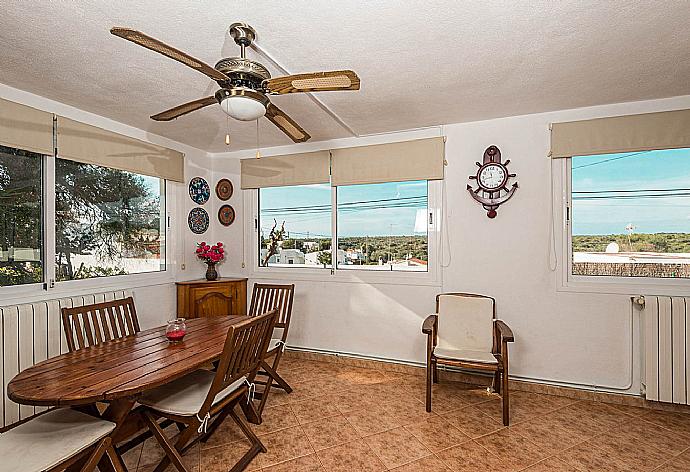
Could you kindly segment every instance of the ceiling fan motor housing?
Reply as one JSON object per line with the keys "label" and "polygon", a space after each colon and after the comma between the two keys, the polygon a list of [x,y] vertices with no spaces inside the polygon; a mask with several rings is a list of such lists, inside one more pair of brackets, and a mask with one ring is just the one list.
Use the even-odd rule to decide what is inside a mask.
{"label": "ceiling fan motor housing", "polygon": [[223,87],[246,87],[258,90],[263,89],[262,83],[271,77],[270,73],[261,63],[240,57],[223,58],[217,63],[214,68],[230,77],[230,81],[217,81]]}

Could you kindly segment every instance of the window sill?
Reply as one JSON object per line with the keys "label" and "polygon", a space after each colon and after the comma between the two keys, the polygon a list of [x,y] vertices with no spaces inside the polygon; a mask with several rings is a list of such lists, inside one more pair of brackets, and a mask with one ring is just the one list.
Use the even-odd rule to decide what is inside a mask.
{"label": "window sill", "polygon": [[413,272],[407,273],[399,271],[374,271],[347,269],[331,271],[331,269],[275,268],[255,268],[250,272],[249,277],[255,279],[289,280],[313,282],[366,284],[373,285],[402,285],[425,286],[441,286],[440,280],[432,271],[426,272]]}
{"label": "window sill", "polygon": [[36,284],[17,286],[0,287],[0,306],[29,303],[95,293],[124,290],[128,290],[158,285],[173,284],[175,280],[174,274],[170,270],[161,272],[136,274],[58,282],[53,289],[44,289],[42,284]]}
{"label": "window sill", "polygon": [[633,295],[668,295],[672,296],[679,295],[686,296],[690,290],[690,279],[631,279],[616,277],[606,277],[607,280],[599,280],[605,277],[588,277],[578,276],[569,279],[563,280],[557,291],[562,292],[612,294]]}

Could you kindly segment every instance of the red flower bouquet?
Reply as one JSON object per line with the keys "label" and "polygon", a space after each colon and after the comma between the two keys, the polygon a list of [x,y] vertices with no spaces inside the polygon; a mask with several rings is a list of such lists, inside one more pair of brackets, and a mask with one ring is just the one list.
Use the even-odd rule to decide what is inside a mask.
{"label": "red flower bouquet", "polygon": [[208,266],[206,274],[206,278],[210,281],[218,279],[218,274],[215,268],[215,265],[225,259],[225,251],[223,243],[219,242],[213,246],[209,246],[206,242],[197,243],[197,248],[195,252],[198,259],[202,260]]}

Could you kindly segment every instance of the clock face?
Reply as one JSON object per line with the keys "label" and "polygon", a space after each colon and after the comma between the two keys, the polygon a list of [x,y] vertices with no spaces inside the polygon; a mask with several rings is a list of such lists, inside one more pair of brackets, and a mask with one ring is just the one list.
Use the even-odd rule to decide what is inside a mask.
{"label": "clock face", "polygon": [[499,189],[505,183],[506,177],[506,171],[504,167],[495,163],[484,165],[480,170],[478,176],[478,183],[483,187],[490,190]]}

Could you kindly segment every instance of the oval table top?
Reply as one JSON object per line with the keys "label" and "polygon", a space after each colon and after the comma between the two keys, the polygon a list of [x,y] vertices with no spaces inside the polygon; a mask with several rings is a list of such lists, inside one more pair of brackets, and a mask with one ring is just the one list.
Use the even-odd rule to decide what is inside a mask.
{"label": "oval table top", "polygon": [[220,357],[229,328],[247,318],[246,316],[203,318],[187,320],[187,334],[182,342],[172,345],[165,337],[166,326],[147,330],[126,338],[114,340],[95,346],[51,358],[26,369],[13,378],[7,387],[8,397],[16,403],[41,406],[61,406],[87,404],[136,396],[144,391],[169,382],[203,366]]}

